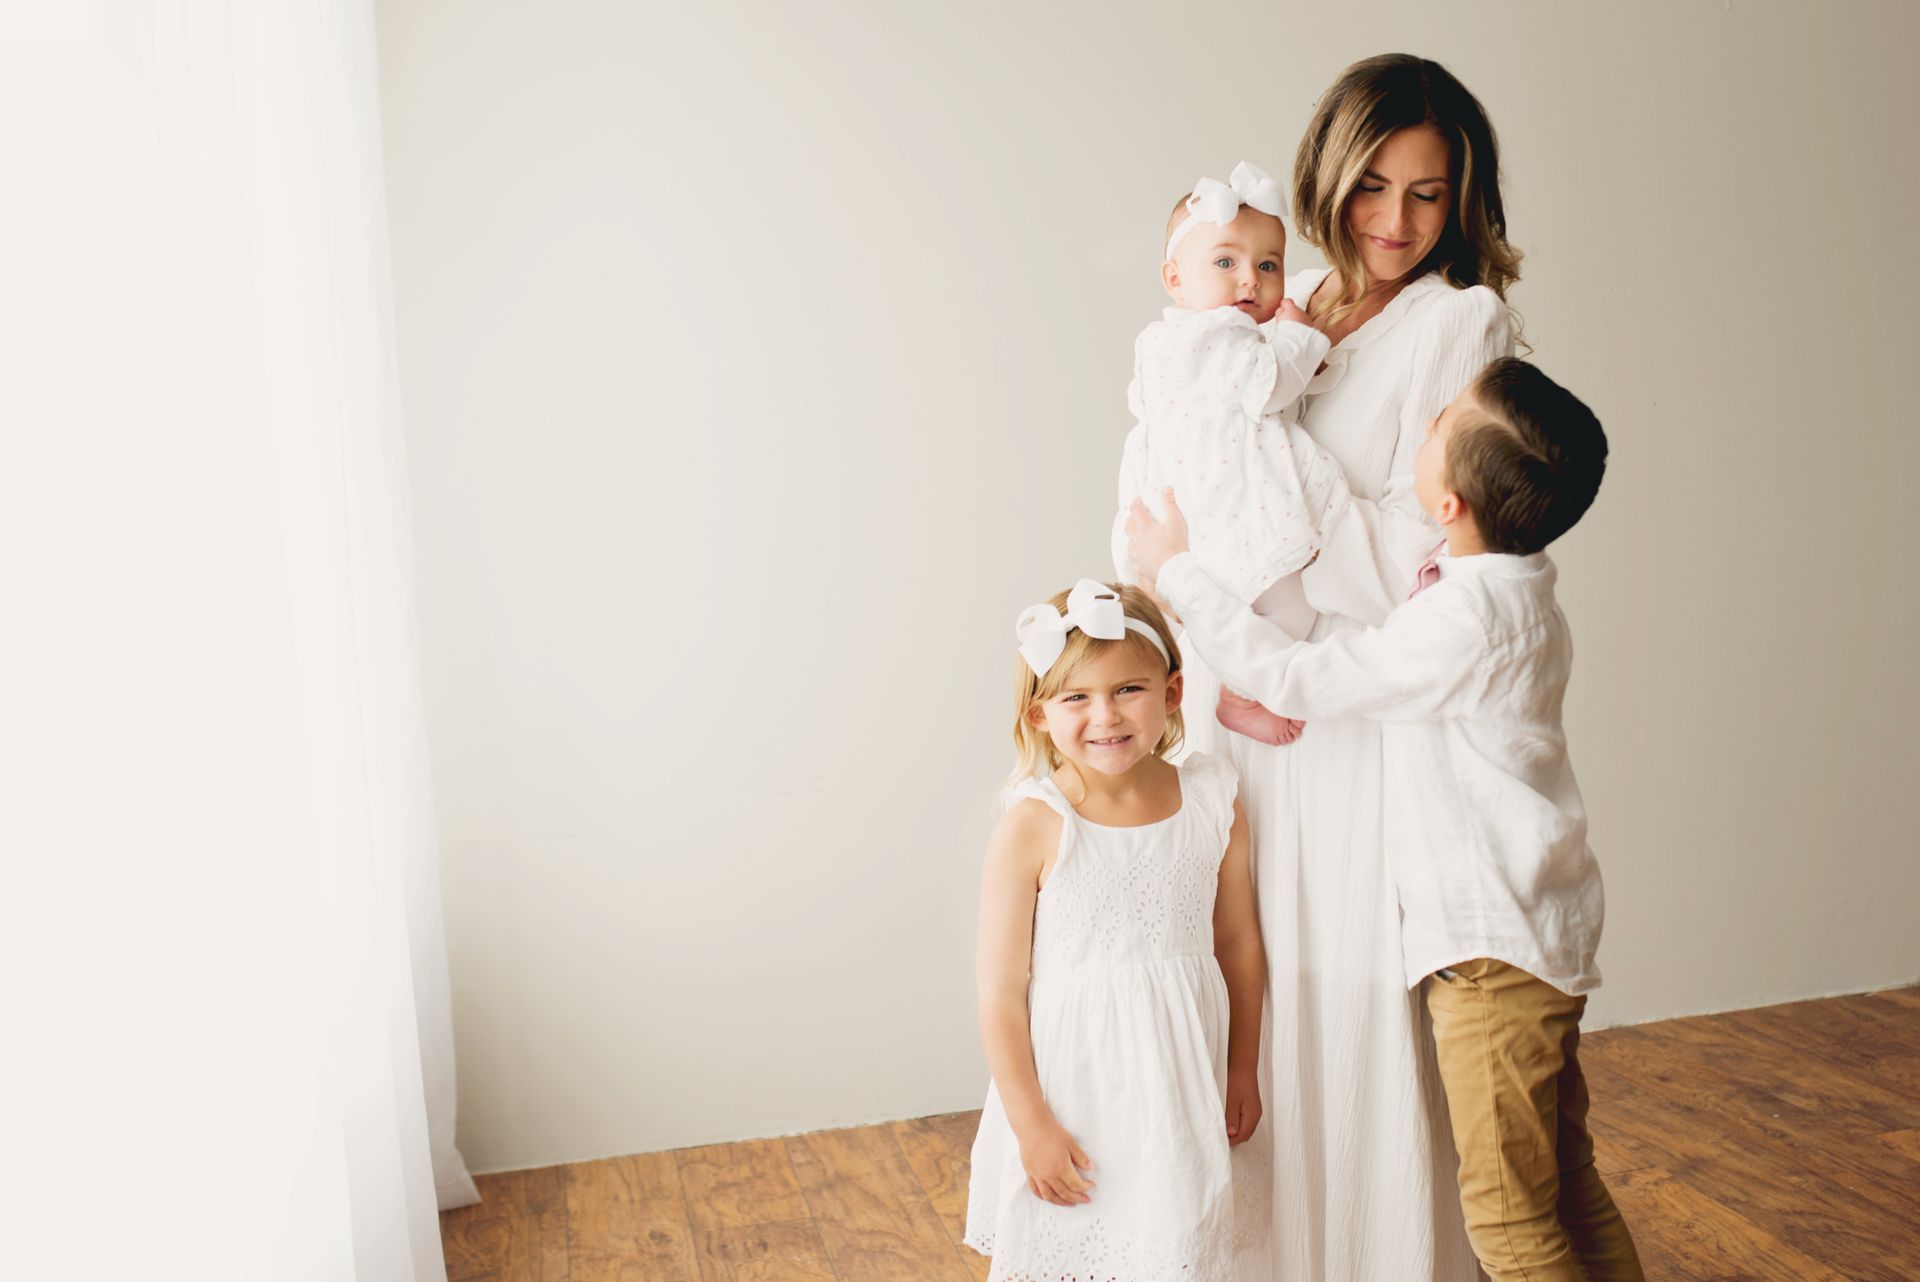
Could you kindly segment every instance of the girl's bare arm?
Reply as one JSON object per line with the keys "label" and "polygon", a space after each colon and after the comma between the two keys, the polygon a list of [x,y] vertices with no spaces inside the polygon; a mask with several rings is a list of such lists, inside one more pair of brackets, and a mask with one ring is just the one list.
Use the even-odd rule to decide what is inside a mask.
{"label": "girl's bare arm", "polygon": [[1228,848],[1221,862],[1214,914],[1215,953],[1228,989],[1230,1012],[1228,1062],[1227,1125],[1230,1142],[1238,1145],[1253,1134],[1262,1112],[1257,1082],[1266,965],[1252,883],[1248,826],[1241,805],[1236,801]]}
{"label": "girl's bare arm", "polygon": [[1092,1165],[1045,1103],[1037,1075],[1030,1036],[1028,999],[1033,923],[1040,878],[1060,840],[1061,819],[1041,802],[1030,800],[1009,809],[990,839],[983,874],[977,953],[977,979],[981,1035],[989,1068],[1018,1143],[1031,1188],[1041,1198],[1063,1205],[1085,1202],[1092,1184],[1078,1173]]}

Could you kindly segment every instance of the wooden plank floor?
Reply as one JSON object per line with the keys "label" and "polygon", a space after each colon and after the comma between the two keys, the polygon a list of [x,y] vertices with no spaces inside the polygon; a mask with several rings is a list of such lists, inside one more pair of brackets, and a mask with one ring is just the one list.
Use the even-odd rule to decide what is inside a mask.
{"label": "wooden plank floor", "polygon": [[[1637,1238],[1650,1282],[1920,1282],[1920,987],[1594,1032],[1583,1039],[1601,1166]],[[987,1277],[988,1262],[961,1245],[969,1146],[978,1114],[962,1113],[896,1123],[478,1177],[484,1203],[441,1217],[450,1282],[966,1282]]]}

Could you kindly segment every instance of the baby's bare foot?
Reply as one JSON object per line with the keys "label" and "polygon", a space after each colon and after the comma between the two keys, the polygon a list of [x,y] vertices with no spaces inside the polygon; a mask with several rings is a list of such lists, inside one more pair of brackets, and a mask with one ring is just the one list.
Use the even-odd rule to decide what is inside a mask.
{"label": "baby's bare foot", "polygon": [[1304,730],[1304,722],[1276,714],[1255,701],[1223,689],[1216,706],[1216,720],[1228,729],[1260,742],[1275,746],[1283,746],[1294,742]]}

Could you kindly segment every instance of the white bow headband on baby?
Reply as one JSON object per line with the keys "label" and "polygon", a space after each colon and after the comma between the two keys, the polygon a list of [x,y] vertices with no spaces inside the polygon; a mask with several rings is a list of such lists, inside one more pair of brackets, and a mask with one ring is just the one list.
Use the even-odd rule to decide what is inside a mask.
{"label": "white bow headband on baby", "polygon": [[1021,612],[1015,624],[1020,654],[1037,677],[1043,677],[1063,653],[1069,632],[1077,628],[1089,637],[1105,640],[1120,640],[1130,629],[1149,639],[1171,668],[1172,658],[1156,629],[1146,622],[1126,616],[1122,602],[1111,587],[1090,579],[1081,579],[1069,595],[1064,616],[1050,604],[1037,604]]}
{"label": "white bow headband on baby", "polygon": [[1242,204],[1281,219],[1286,198],[1280,184],[1256,167],[1244,161],[1235,166],[1226,185],[1210,178],[1200,178],[1186,202],[1188,215],[1170,234],[1166,249],[1166,260],[1171,261],[1177,243],[1195,226],[1203,221],[1225,226],[1233,221]]}

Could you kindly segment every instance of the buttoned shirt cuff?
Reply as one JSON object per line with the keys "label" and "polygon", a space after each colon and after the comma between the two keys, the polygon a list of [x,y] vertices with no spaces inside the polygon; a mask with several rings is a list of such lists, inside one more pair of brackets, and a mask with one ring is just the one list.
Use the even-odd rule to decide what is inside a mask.
{"label": "buttoned shirt cuff", "polygon": [[1224,591],[1199,566],[1193,552],[1187,551],[1176,555],[1166,562],[1155,577],[1156,592],[1183,620],[1188,616],[1190,607],[1199,601],[1209,588],[1217,592]]}

